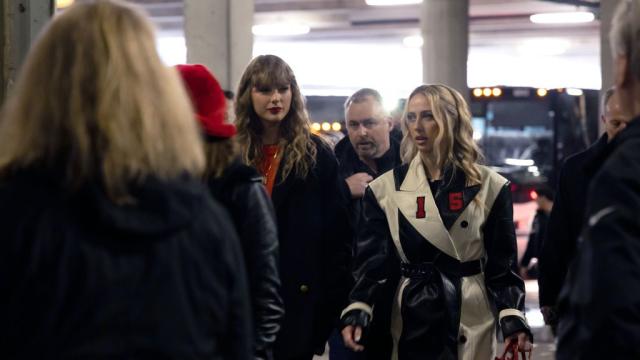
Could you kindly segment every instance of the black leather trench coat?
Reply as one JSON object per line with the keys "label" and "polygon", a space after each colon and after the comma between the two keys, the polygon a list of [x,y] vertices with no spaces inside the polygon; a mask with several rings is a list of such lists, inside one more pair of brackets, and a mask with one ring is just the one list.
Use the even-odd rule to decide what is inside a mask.
{"label": "black leather trench coat", "polygon": [[280,293],[280,278],[278,270],[278,237],[273,206],[262,183],[262,178],[255,169],[236,161],[226,168],[221,177],[208,180],[208,186],[216,200],[220,201],[229,211],[239,236],[244,256],[248,276],[254,328],[254,356],[259,359],[272,359],[272,350],[284,313],[283,302]]}
{"label": "black leather trench coat", "polygon": [[529,331],[522,312],[524,303],[524,283],[513,271],[516,258],[516,242],[512,214],[510,191],[506,180],[491,170],[481,166],[482,184],[466,187],[463,172],[450,169],[445,173],[444,182],[432,190],[418,155],[410,164],[401,166],[374,180],[366,191],[363,207],[363,225],[358,237],[355,275],[357,282],[350,295],[350,304],[343,312],[343,318],[353,311],[370,312],[370,304],[374,304],[380,288],[387,280],[394,258],[400,258],[402,277],[396,293],[391,328],[394,339],[394,353],[400,359],[492,359],[496,348],[495,329],[498,318],[505,336],[521,331]]}

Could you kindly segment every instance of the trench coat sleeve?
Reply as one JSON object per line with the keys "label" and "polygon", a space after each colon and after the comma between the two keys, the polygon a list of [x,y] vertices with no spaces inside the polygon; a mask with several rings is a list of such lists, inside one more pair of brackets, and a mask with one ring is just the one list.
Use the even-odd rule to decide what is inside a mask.
{"label": "trench coat sleeve", "polygon": [[362,208],[360,224],[357,235],[353,275],[356,281],[349,297],[349,306],[343,311],[343,315],[352,310],[363,310],[372,316],[371,308],[376,301],[378,294],[388,279],[393,256],[396,256],[392,241],[387,219],[370,187],[366,188],[362,203]]}
{"label": "trench coat sleeve", "polygon": [[529,328],[522,314],[524,308],[525,292],[523,280],[514,272],[517,259],[517,247],[513,217],[513,208],[510,189],[507,183],[500,191],[491,209],[484,228],[484,238],[487,260],[485,275],[486,286],[499,314],[499,321],[504,336],[506,337],[520,331],[524,331],[530,333]]}
{"label": "trench coat sleeve", "polygon": [[[229,329],[225,333],[221,340],[221,358],[233,360],[247,360],[252,358],[251,351],[253,340],[251,317],[251,311],[244,260],[239,240],[233,227],[230,219],[226,221],[219,221],[220,236],[225,236],[230,240],[225,242],[225,249],[224,268],[226,273],[224,286],[228,296],[226,300],[228,315],[226,328]],[[218,239],[211,239],[215,241]]]}
{"label": "trench coat sleeve", "polygon": [[269,353],[276,338],[284,312],[283,300],[280,295],[280,280],[278,268],[278,237],[273,206],[262,184],[259,180],[245,182],[234,188],[232,196],[235,216],[240,237],[243,244],[246,263],[248,271],[254,316],[254,351],[257,357],[269,358]]}
{"label": "trench coat sleeve", "polygon": [[582,211],[579,209],[570,209],[566,207],[570,203],[566,196],[569,185],[567,182],[567,174],[564,166],[560,172],[556,193],[545,236],[544,235],[539,262],[539,298],[540,306],[552,306],[556,305],[557,299],[568,270],[570,259],[575,251],[575,246],[576,240],[569,230],[571,226],[570,211]]}
{"label": "trench coat sleeve", "polygon": [[636,359],[640,358],[640,257],[640,223],[637,218],[640,211],[640,196],[637,171],[640,167],[640,161],[637,155],[638,141],[628,153],[618,153],[593,180],[588,197],[589,207],[584,238],[560,295],[559,305],[560,319],[558,330],[559,339],[557,359]]}

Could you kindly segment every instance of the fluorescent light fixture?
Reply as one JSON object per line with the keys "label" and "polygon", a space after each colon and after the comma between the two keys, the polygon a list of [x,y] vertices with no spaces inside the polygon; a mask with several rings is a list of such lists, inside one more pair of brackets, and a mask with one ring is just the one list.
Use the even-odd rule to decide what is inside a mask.
{"label": "fluorescent light fixture", "polygon": [[508,165],[517,166],[528,166],[526,167],[532,166],[535,164],[534,160],[530,159],[522,159],[506,158],[504,162]]}
{"label": "fluorescent light fixture", "polygon": [[289,36],[302,35],[306,34],[310,32],[310,27],[307,25],[296,23],[273,23],[275,24],[270,24],[254,25],[252,28],[252,34],[259,36]]}
{"label": "fluorescent light fixture", "polygon": [[595,18],[594,14],[590,12],[561,12],[557,13],[542,13],[534,14],[530,16],[530,21],[537,24],[564,24],[585,23],[592,22]]}
{"label": "fluorescent light fixture", "polygon": [[372,6],[385,6],[406,5],[418,4],[422,3],[422,0],[366,0],[366,4]]}
{"label": "fluorescent light fixture", "polygon": [[575,96],[579,96],[583,95],[583,90],[575,88],[567,88],[566,90],[568,95]]}
{"label": "fluorescent light fixture", "polygon": [[403,37],[403,42],[404,46],[412,48],[418,48],[422,46],[424,42],[422,37],[418,35],[416,36],[408,36],[404,38]]}

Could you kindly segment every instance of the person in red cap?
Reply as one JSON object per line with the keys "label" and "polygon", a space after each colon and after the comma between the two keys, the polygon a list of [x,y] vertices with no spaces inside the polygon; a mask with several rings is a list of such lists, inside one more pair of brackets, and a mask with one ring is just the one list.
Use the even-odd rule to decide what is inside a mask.
{"label": "person in red cap", "polygon": [[200,124],[205,141],[206,170],[205,179],[214,198],[222,203],[230,212],[241,240],[249,281],[254,323],[254,354],[257,359],[272,359],[272,350],[284,311],[280,292],[280,281],[277,264],[278,240],[273,207],[261,181],[262,177],[253,168],[243,164],[239,161],[236,141],[233,136],[236,132],[235,125],[226,123],[226,101],[224,93],[218,82],[208,69],[202,65],[178,65],[177,68],[191,97],[195,112]]}
{"label": "person in red cap", "polygon": [[326,341],[335,325],[341,308],[346,302],[348,281],[349,235],[346,209],[340,197],[337,161],[330,148],[317,136],[311,134],[309,118],[293,71],[280,57],[264,54],[251,61],[240,80],[235,108],[239,142],[244,163],[257,168],[262,174],[275,206],[280,244],[280,270],[285,311],[282,329],[275,344],[274,355],[277,360],[305,359],[311,360],[314,353],[323,354]]}

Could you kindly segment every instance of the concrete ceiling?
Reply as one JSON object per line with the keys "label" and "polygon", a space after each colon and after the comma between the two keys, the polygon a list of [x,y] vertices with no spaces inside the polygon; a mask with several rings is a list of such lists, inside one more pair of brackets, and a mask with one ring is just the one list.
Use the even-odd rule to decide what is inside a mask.
{"label": "concrete ceiling", "polygon": [[[279,37],[276,41],[292,41],[397,42],[406,36],[419,34],[419,21],[420,5],[415,5],[384,7],[373,7],[366,5],[365,0],[255,0],[255,24],[293,21],[308,24],[312,31],[307,35],[291,37]],[[545,38],[562,37],[574,43],[570,54],[579,55],[591,51],[597,51],[599,32],[599,22],[575,25],[544,25],[534,24],[529,21],[529,16],[534,13],[572,11],[578,8],[575,4],[594,5],[581,8],[595,10],[597,16],[598,0],[555,0],[551,1],[529,0],[470,0],[470,46],[495,47],[503,46],[529,38]],[[141,5],[148,11],[162,33],[181,33],[183,22],[183,0],[129,0]],[[273,39],[256,37],[257,41],[267,41]]]}

